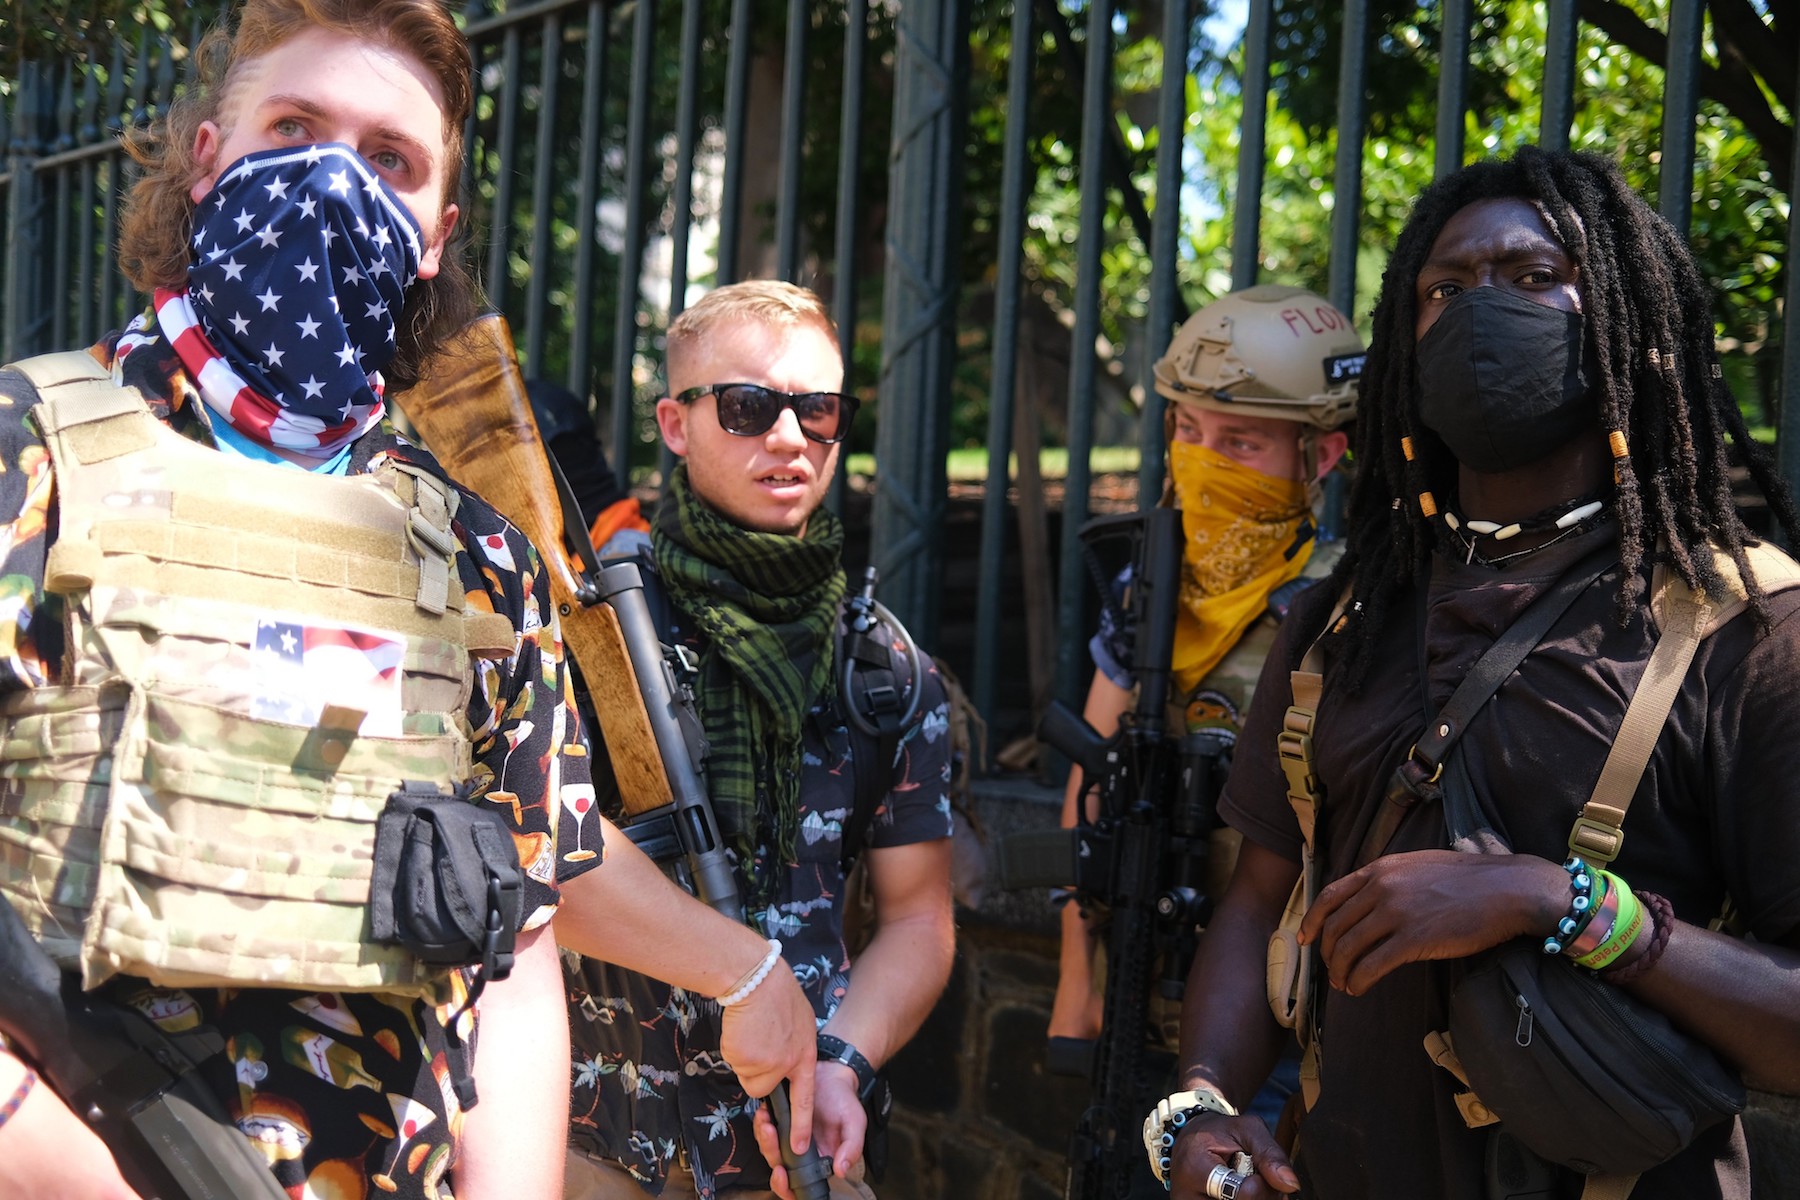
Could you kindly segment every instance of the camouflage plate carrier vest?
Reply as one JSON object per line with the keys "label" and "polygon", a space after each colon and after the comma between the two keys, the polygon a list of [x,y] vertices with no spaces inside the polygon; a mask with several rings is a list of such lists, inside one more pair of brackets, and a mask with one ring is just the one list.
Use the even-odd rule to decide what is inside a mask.
{"label": "camouflage plate carrier vest", "polygon": [[[64,683],[0,699],[0,885],[43,946],[90,988],[119,972],[166,986],[256,985],[438,996],[445,977],[398,948],[369,942],[369,879],[376,817],[404,779],[450,787],[470,778],[470,657],[512,654],[514,634],[505,616],[465,610],[450,524],[458,494],[425,470],[389,460],[369,475],[338,479],[248,462],[190,442],[153,417],[136,389],[117,387],[88,354],[73,352],[15,364],[40,391],[33,413],[53,459],[61,529],[49,552],[45,588],[66,600]],[[294,676],[272,656],[274,630],[304,636],[310,629],[377,631],[390,664],[381,737],[358,732],[371,701],[328,670],[309,710],[290,706]]]}

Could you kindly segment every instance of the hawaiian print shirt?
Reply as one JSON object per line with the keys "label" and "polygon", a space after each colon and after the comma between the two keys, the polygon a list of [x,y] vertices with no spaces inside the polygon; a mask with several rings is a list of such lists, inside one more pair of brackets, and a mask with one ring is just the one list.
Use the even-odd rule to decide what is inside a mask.
{"label": "hawaiian print shirt", "polygon": [[[574,1062],[570,1140],[583,1151],[621,1164],[653,1195],[660,1194],[679,1145],[684,1147],[701,1198],[736,1187],[767,1189],[770,1171],[755,1142],[752,1127],[755,1105],[719,1056],[721,1009],[714,1000],[593,960],[583,960],[579,971],[568,970]],[[780,872],[780,883],[769,906],[751,916],[765,936],[777,938],[821,1025],[832,1017],[850,985],[850,959],[844,936],[845,898],[842,837],[855,795],[854,743],[834,703],[813,710],[804,742],[797,863],[776,864],[768,847],[758,847],[751,870]],[[890,789],[869,822],[865,845],[881,849],[951,836],[949,710],[941,681],[928,656],[921,658],[926,670],[920,706],[899,742]]]}
{"label": "hawaiian print shirt", "polygon": [[[387,1195],[418,1200],[450,1200],[447,1180],[464,1115],[451,1084],[447,1024],[460,1007],[465,981],[457,978],[453,1002],[442,1006],[379,993],[308,993],[270,989],[168,989],[125,980],[112,993],[175,1034],[207,1021],[224,1037],[228,1053],[208,1060],[207,1082],[244,1133],[270,1158],[279,1183],[295,1195],[326,1197]],[[546,579],[527,539],[473,494],[463,491],[455,521],[457,570],[470,606],[500,612],[522,633],[515,655],[501,662],[480,661],[468,709],[477,794],[488,792],[501,774],[514,800],[502,806],[527,870],[521,914],[527,930],[551,919],[561,884],[598,864],[601,831]],[[61,684],[64,654],[61,598],[44,592],[46,557],[56,516],[50,456],[28,415],[36,395],[22,376],[7,370],[0,377],[0,520],[7,520],[0,566],[0,693]],[[156,417],[202,445],[215,444],[199,398],[167,342],[140,318],[125,335],[106,338],[93,352],[118,381],[138,387]],[[354,444],[349,472],[370,471],[384,454],[443,472],[427,452],[404,442],[386,421]],[[472,1044],[474,1017],[465,1013],[457,1027]]]}

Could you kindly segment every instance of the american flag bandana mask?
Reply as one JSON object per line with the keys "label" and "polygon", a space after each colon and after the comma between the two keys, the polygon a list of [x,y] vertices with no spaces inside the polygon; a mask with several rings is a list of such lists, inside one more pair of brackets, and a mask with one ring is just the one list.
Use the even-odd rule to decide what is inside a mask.
{"label": "american flag bandana mask", "polygon": [[[336,143],[252,153],[232,165],[198,207],[187,295],[198,330],[216,357],[212,380],[198,380],[206,403],[243,432],[270,445],[321,453],[337,449],[378,420],[382,410],[379,371],[397,352],[397,323],[407,289],[418,279],[422,233],[407,207],[352,148]],[[193,357],[181,346],[181,317],[158,306],[164,329],[186,361]]]}

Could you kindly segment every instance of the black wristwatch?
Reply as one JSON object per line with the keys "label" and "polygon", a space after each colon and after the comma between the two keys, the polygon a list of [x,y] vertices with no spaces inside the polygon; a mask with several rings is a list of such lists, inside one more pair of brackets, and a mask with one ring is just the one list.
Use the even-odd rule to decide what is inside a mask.
{"label": "black wristwatch", "polygon": [[822,1032],[817,1035],[817,1051],[819,1060],[839,1063],[850,1068],[856,1076],[858,1097],[866,1103],[878,1082],[876,1070],[863,1054],[845,1040]]}

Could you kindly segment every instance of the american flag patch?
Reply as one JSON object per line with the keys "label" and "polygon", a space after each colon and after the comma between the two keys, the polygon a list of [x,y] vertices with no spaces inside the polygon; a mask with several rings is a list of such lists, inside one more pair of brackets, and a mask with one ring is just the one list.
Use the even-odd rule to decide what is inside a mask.
{"label": "american flag patch", "polygon": [[365,713],[359,732],[368,736],[397,736],[401,731],[401,686],[405,644],[400,634],[306,621],[267,618],[258,621],[252,646],[258,669],[258,693],[252,706],[255,716],[294,725],[316,726],[326,705]]}

